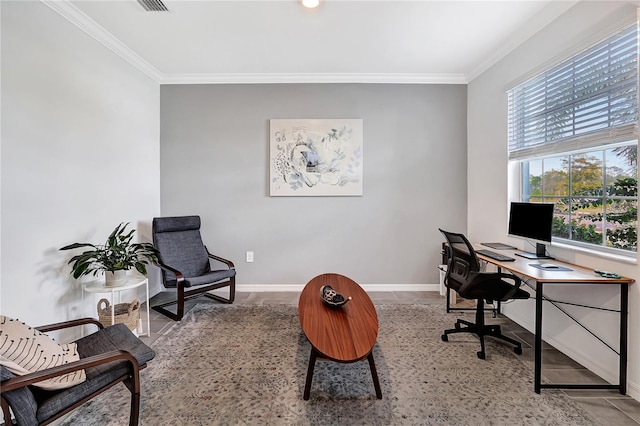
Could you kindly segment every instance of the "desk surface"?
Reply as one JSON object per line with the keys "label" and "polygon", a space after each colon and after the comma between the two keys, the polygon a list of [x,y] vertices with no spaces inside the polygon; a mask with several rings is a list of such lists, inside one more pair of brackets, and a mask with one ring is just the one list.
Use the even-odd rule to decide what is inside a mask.
{"label": "desk surface", "polygon": [[[554,259],[529,259],[521,257],[516,254],[520,250],[490,250],[500,254],[515,258],[515,261],[510,261],[506,262],[493,259],[477,253],[478,258],[517,274],[523,275],[538,282],[549,283],[572,283],[576,284],[587,283],[610,284],[631,283],[635,281],[631,278],[623,277],[615,279],[602,277],[592,269]],[[550,269],[544,270],[530,266],[530,264],[551,263],[571,269],[570,271],[562,271]],[[474,244],[474,250],[485,249],[487,248],[478,244]]]}

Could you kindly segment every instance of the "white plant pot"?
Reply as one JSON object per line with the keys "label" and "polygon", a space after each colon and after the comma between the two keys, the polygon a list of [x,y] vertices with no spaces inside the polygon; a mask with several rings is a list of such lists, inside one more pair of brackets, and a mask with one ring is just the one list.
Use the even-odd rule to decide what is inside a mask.
{"label": "white plant pot", "polygon": [[113,272],[107,271],[105,273],[105,287],[112,287],[121,285],[125,284],[127,271],[125,270],[118,270]]}

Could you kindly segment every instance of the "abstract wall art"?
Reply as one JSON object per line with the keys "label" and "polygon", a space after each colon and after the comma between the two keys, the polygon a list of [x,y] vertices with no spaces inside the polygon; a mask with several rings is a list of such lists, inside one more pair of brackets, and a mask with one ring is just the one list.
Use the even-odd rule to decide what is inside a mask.
{"label": "abstract wall art", "polygon": [[270,196],[361,196],[363,192],[363,119],[270,119]]}

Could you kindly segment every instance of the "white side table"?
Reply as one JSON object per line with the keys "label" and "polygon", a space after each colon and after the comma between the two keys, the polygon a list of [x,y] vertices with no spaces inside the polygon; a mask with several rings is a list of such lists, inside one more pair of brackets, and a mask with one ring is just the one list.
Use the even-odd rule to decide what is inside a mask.
{"label": "white side table", "polygon": [[118,295],[118,303],[120,303],[121,292],[127,290],[134,289],[143,285],[145,285],[146,295],[146,306],[147,328],[147,334],[140,334],[140,336],[150,336],[149,296],[149,291],[148,280],[145,276],[138,274],[133,274],[131,275],[127,275],[123,284],[116,286],[110,286],[108,288],[105,284],[104,279],[91,281],[82,285],[82,302],[84,307],[84,298],[85,292],[90,293],[111,293],[111,308],[112,324],[114,323],[115,311],[115,296]]}

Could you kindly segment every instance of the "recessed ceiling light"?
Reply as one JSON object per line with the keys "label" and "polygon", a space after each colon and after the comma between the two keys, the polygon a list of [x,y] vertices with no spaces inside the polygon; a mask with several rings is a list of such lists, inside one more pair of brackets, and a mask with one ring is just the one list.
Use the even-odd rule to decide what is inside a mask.
{"label": "recessed ceiling light", "polygon": [[303,7],[304,6],[308,8],[314,8],[318,6],[319,4],[319,0],[302,0]]}

